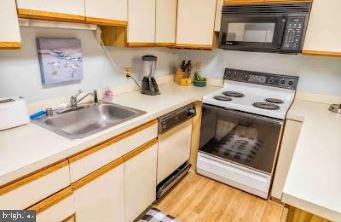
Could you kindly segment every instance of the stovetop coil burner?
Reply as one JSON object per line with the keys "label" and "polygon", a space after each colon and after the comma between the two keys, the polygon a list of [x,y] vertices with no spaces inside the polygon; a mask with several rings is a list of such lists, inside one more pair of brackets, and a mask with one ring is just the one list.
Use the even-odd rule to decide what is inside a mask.
{"label": "stovetop coil burner", "polygon": [[244,97],[244,94],[240,93],[241,92],[231,91],[226,91],[222,93],[225,94],[223,95],[230,97],[236,97],[237,98]]}
{"label": "stovetop coil burner", "polygon": [[258,108],[270,110],[278,110],[281,108],[277,105],[272,103],[264,102],[256,102],[252,104],[254,105],[252,106],[254,106]]}
{"label": "stovetop coil burner", "polygon": [[232,101],[232,98],[227,96],[214,96],[214,99],[221,101]]}
{"label": "stovetop coil burner", "polygon": [[275,98],[266,98],[265,101],[271,103],[278,104],[282,104],[285,102],[283,100]]}

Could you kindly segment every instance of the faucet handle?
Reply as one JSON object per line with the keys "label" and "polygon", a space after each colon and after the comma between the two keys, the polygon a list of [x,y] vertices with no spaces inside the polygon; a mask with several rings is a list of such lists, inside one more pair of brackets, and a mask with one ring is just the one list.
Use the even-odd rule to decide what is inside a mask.
{"label": "faucet handle", "polygon": [[81,95],[83,92],[80,88],[77,93],[78,94],[76,94],[72,96],[71,97],[75,99],[77,99],[77,97]]}
{"label": "faucet handle", "polygon": [[97,90],[94,90],[93,93],[94,103],[98,104],[96,103],[100,102],[98,101],[98,97]]}
{"label": "faucet handle", "polygon": [[77,104],[77,98],[83,91],[82,90],[78,90],[78,93],[77,94],[70,97],[70,105],[71,107],[75,107]]}

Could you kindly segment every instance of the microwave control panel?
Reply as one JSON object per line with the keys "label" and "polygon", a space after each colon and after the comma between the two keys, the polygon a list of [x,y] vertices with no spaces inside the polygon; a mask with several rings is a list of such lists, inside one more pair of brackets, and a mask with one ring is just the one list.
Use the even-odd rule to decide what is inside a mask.
{"label": "microwave control panel", "polygon": [[299,51],[301,46],[301,42],[303,35],[305,27],[305,17],[289,17],[287,22],[285,31],[284,36],[284,40],[283,42],[282,49],[290,51]]}

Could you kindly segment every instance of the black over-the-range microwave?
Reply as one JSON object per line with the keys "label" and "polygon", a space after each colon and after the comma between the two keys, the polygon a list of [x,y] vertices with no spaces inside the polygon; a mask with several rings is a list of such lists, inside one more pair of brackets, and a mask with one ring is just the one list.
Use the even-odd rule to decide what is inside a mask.
{"label": "black over-the-range microwave", "polygon": [[220,48],[229,50],[252,51],[286,53],[293,53],[293,54],[302,52],[303,44],[311,8],[311,3],[300,3],[298,4],[252,5],[242,6],[224,6],[222,12],[222,17],[221,28],[219,38],[220,44]]}

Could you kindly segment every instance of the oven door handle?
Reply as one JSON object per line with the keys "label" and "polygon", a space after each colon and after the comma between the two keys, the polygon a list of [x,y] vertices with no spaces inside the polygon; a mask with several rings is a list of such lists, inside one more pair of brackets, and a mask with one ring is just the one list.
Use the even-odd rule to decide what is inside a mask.
{"label": "oven door handle", "polygon": [[225,108],[219,107],[214,106],[206,104],[203,104],[203,110],[201,111],[205,112],[205,109],[209,109],[214,110],[228,112],[235,116],[248,118],[249,119],[255,119],[264,121],[277,125],[283,125],[283,120],[279,119],[272,118],[250,113],[245,112],[232,109]]}

